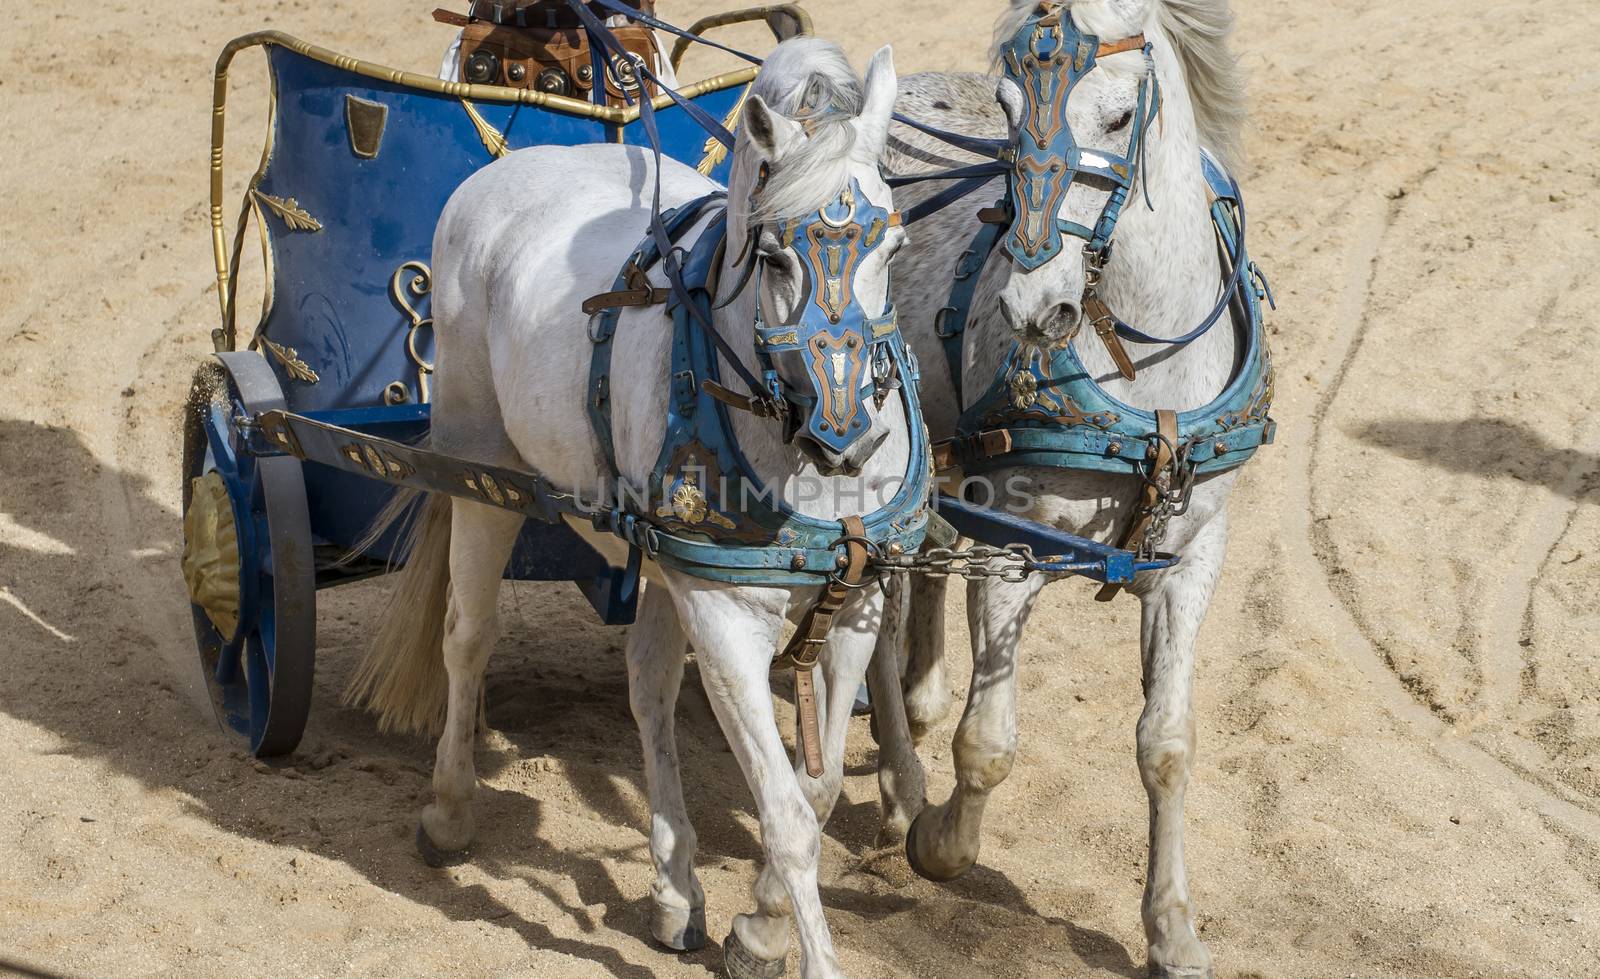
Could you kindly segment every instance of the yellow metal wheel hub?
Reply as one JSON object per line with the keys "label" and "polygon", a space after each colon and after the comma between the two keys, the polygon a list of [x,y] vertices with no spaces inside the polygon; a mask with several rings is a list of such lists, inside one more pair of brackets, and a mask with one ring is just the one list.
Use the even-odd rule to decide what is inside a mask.
{"label": "yellow metal wheel hub", "polygon": [[201,608],[222,636],[231,638],[237,629],[240,615],[240,560],[237,532],[225,482],[219,473],[212,471],[192,480],[191,501],[184,517],[184,547],[181,566],[192,602]]}

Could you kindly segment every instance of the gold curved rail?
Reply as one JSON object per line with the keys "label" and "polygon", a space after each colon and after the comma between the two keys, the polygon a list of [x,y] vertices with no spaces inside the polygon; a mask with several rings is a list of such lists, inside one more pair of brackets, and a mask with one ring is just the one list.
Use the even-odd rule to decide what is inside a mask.
{"label": "gold curved rail", "polygon": [[[621,126],[638,120],[641,108],[601,106],[575,99],[533,90],[441,80],[436,77],[396,69],[345,56],[273,29],[244,35],[224,46],[215,68],[210,169],[210,216],[222,324],[212,335],[217,350],[235,350],[236,338],[233,299],[238,253],[253,200],[250,192],[237,229],[235,247],[230,254],[223,217],[225,124],[229,69],[236,54],[249,48],[279,46],[316,61],[362,76],[420,91],[476,101],[529,105]],[[759,69],[750,67],[719,74],[680,88],[678,93],[689,98],[751,82]],[[269,102],[268,136],[261,163],[250,184],[252,191],[265,172],[271,145],[272,107]],[[796,7],[791,15],[785,6],[775,9],[809,27],[809,19]],[[665,109],[674,104],[668,95],[659,95],[652,100],[653,108]],[[270,305],[270,267],[267,298]]]}

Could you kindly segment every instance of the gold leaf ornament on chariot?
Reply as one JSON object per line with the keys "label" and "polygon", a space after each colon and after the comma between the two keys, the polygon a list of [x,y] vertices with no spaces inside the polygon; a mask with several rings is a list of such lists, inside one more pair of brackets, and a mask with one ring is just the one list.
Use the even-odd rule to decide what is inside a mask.
{"label": "gold leaf ornament on chariot", "polygon": [[1038,386],[1037,379],[1031,371],[1019,370],[1011,376],[1008,383],[1011,401],[1014,407],[1019,410],[1024,410],[1034,405],[1038,398]]}

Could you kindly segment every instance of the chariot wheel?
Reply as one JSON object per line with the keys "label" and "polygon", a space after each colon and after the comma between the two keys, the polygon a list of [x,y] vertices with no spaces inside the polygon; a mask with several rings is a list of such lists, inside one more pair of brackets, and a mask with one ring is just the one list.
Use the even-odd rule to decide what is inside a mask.
{"label": "chariot wheel", "polygon": [[315,574],[306,495],[300,460],[287,456],[258,457],[248,452],[234,419],[285,406],[282,389],[264,358],[254,352],[231,352],[203,365],[195,374],[186,413],[183,467],[184,547],[181,567],[189,590],[200,663],[218,722],[259,757],[287,754],[298,745],[309,713],[314,669],[315,631]]}

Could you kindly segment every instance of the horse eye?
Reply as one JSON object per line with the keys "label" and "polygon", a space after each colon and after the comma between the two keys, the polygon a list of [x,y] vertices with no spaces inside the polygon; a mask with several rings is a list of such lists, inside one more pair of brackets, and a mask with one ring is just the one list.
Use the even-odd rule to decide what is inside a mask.
{"label": "horse eye", "polygon": [[1108,127],[1108,132],[1117,132],[1127,127],[1131,121],[1133,116],[1133,109],[1129,108]]}

